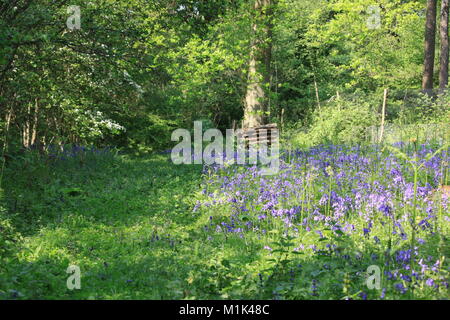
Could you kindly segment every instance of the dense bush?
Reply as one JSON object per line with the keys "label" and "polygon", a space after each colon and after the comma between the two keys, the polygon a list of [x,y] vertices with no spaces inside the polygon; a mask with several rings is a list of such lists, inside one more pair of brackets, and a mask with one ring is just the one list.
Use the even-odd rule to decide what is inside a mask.
{"label": "dense bush", "polygon": [[311,146],[326,143],[347,143],[351,144],[358,143],[365,141],[366,137],[367,128],[375,124],[377,119],[377,115],[374,111],[374,107],[364,98],[352,98],[348,99],[344,98],[339,98],[330,102],[321,109],[317,109],[313,115],[311,125],[306,132],[302,132],[294,136],[294,143],[301,146]]}
{"label": "dense bush", "polygon": [[434,96],[429,96],[429,95],[420,93],[402,101],[397,109],[398,109],[398,113],[397,118],[393,119],[393,123],[400,124],[412,124],[416,123],[425,124],[437,124],[441,123],[448,124],[450,117],[450,91],[443,92]]}
{"label": "dense bush", "polygon": [[[330,143],[339,144],[350,144],[372,142],[376,142],[380,131],[381,119],[381,103],[380,94],[372,94],[368,95],[357,93],[338,98],[333,98],[320,109],[316,109],[312,114],[309,127],[290,129],[285,135],[297,146],[311,146]],[[450,132],[448,121],[450,117],[450,93],[442,93],[431,96],[418,92],[408,95],[407,91],[394,91],[389,94],[386,108],[383,141],[389,143],[409,140],[413,138],[422,142],[431,141],[438,141],[442,142],[447,139]]]}
{"label": "dense bush", "polygon": [[19,234],[15,230],[10,220],[7,216],[7,211],[4,202],[4,198],[3,191],[4,190],[0,189],[0,272],[4,262],[4,260],[13,248],[15,243],[19,240]]}

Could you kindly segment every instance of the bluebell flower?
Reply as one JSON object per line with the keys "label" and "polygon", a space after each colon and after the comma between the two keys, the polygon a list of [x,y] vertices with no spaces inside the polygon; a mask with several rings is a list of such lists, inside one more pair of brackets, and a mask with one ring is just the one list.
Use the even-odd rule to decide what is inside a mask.
{"label": "bluebell flower", "polygon": [[386,288],[383,288],[380,296],[380,299],[384,299],[386,294]]}
{"label": "bluebell flower", "polygon": [[395,289],[401,293],[402,294],[406,293],[407,291],[407,287],[406,289],[402,283],[398,283],[394,285]]}

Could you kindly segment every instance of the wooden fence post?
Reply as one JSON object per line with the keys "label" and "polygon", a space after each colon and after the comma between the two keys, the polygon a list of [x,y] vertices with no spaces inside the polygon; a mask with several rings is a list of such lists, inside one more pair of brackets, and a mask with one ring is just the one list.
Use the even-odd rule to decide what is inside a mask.
{"label": "wooden fence post", "polygon": [[378,142],[379,143],[381,143],[383,136],[384,131],[385,115],[386,104],[387,102],[388,89],[385,89],[384,92],[383,104],[382,109],[382,117],[380,131]]}

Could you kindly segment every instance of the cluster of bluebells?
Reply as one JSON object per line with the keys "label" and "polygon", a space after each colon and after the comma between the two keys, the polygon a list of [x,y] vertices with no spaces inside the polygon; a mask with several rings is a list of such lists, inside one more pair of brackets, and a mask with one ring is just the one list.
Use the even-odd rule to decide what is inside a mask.
{"label": "cluster of bluebells", "polygon": [[[304,232],[314,232],[322,238],[322,231],[331,229],[337,234],[345,234],[358,237],[376,244],[380,244],[381,231],[389,234],[390,241],[398,244],[398,248],[406,247],[410,242],[413,228],[418,235],[417,246],[426,244],[427,235],[432,235],[439,228],[447,230],[438,224],[449,224],[449,198],[444,194],[440,198],[432,197],[433,190],[445,179],[450,158],[450,150],[445,150],[429,160],[424,159],[434,150],[429,145],[422,145],[417,148],[416,154],[419,162],[423,164],[422,173],[414,200],[414,187],[411,167],[391,154],[385,154],[375,147],[370,148],[337,146],[319,146],[306,151],[301,150],[282,153],[279,174],[272,176],[262,176],[259,166],[204,166],[205,186],[202,199],[197,202],[194,210],[207,209],[216,210],[218,206],[224,206],[232,212],[226,220],[214,221],[210,218],[209,229],[213,232],[236,234],[243,238],[247,232],[257,233],[262,238],[270,229],[277,226],[294,236]],[[428,287],[448,286],[448,282],[437,283],[433,279],[426,276],[436,262],[421,260],[417,253],[410,250],[398,250],[393,257],[400,270],[408,270],[412,262],[422,261],[423,266],[414,274],[403,272],[390,272],[386,277],[395,282],[395,289],[403,295],[407,289],[405,283],[413,281],[411,276],[424,281]],[[415,201],[419,218],[415,221],[411,220],[412,208]],[[312,249],[301,244],[295,250],[317,250],[315,244]],[[270,252],[270,246],[263,247]]]}
{"label": "cluster of bluebells", "polygon": [[112,155],[116,154],[116,149],[112,147],[107,147],[99,148],[92,146],[89,147],[72,144],[65,145],[51,145],[47,148],[47,152],[50,159],[61,160],[75,159],[81,157],[85,157],[89,155],[97,156]]}

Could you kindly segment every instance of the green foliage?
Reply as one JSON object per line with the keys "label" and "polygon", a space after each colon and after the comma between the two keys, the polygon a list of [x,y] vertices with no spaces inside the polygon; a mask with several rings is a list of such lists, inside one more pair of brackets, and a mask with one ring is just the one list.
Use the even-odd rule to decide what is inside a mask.
{"label": "green foliage", "polygon": [[[373,90],[381,86],[397,87],[401,86],[406,87],[419,84],[422,64],[423,46],[424,18],[422,14],[423,5],[422,1],[383,0],[375,2],[371,0],[338,0],[330,1],[312,14],[314,21],[308,31],[308,36],[312,41],[311,46],[319,48],[328,48],[328,59],[340,75],[339,80],[348,79],[341,87],[351,91],[355,88]],[[369,6],[378,6],[380,10],[380,25],[370,28],[371,14]]]}
{"label": "green foliage", "polygon": [[394,123],[401,124],[412,124],[416,123],[425,124],[448,124],[448,120],[450,117],[450,92],[446,92],[433,97],[426,94],[418,94],[410,98],[403,102],[399,109],[400,109]]}
{"label": "green foliage", "polygon": [[[143,153],[167,148],[168,131],[176,127],[191,127],[194,119],[205,118],[221,129],[229,128],[233,121],[243,118],[242,103],[246,88],[252,18],[249,1],[228,1],[201,3],[194,1],[113,1],[79,2],[82,19],[81,29],[72,31],[63,28],[68,17],[66,0],[58,3],[45,0],[29,3],[20,0],[15,8],[5,3],[0,16],[1,62],[0,76],[1,120],[12,110],[11,141],[25,144],[76,143],[115,144]],[[270,97],[270,122],[278,121],[283,113],[285,122],[311,124],[313,110],[317,108],[316,86],[320,102],[329,99],[337,92],[353,94],[356,87],[369,95],[384,87],[398,90],[419,86],[423,51],[422,37],[424,21],[422,1],[380,1],[376,3],[381,9],[381,28],[369,28],[367,22],[371,18],[368,7],[375,4],[371,0],[298,1],[283,0],[277,2],[273,23],[272,46],[272,79],[270,88],[266,88]],[[410,111],[402,118],[418,114]],[[369,122],[364,117],[361,126]]]}
{"label": "green foliage", "polygon": [[351,99],[339,98],[325,105],[322,109],[318,110],[313,114],[311,127],[305,132],[301,132],[293,137],[293,142],[298,145],[303,146],[310,146],[329,143],[338,144],[354,144],[366,141],[367,128],[376,124],[377,117],[373,106],[364,97]]}
{"label": "green foliage", "polygon": [[7,215],[7,209],[5,205],[4,198],[4,193],[3,189],[0,189],[0,271],[6,262],[6,258],[11,255],[15,248],[15,244],[20,238],[20,234],[16,232],[13,225]]}
{"label": "green foliage", "polygon": [[[98,152],[94,150],[50,159],[35,154],[19,159],[5,173],[5,211],[1,217],[2,259],[4,244],[13,239],[12,225],[23,239],[8,250],[8,259],[1,262],[0,299],[61,298],[81,299],[98,298],[137,298],[141,299],[182,298],[187,294],[183,289],[189,288],[188,279],[190,271],[197,275],[204,267],[207,251],[193,256],[191,243],[186,242],[190,236],[199,237],[190,231],[197,216],[191,214],[192,202],[191,192],[199,185],[200,170],[198,166],[173,166],[165,156],[156,156],[150,159],[118,157],[110,152]],[[66,286],[67,275],[66,270],[70,264],[79,264],[83,278],[81,291],[69,291]],[[198,238],[196,242],[199,247],[204,238]],[[161,269],[163,265],[170,268]]]}

